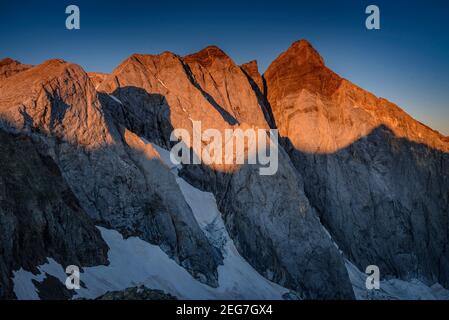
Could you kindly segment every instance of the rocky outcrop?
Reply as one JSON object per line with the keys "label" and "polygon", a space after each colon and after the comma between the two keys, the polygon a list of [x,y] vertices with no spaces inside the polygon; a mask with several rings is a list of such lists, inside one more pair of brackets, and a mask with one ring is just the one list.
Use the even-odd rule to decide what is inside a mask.
{"label": "rocky outcrop", "polygon": [[107,264],[107,252],[108,248],[91,220],[84,210],[66,182],[57,165],[52,159],[44,145],[23,134],[11,134],[0,128],[0,298],[15,298],[12,281],[13,271],[23,268],[33,272],[37,272],[36,266],[43,264],[48,257],[52,257],[63,266],[74,265],[86,267],[101,264]]}
{"label": "rocky outcrop", "polygon": [[198,86],[202,92],[206,92],[208,100],[222,108],[228,115],[224,118],[231,124],[240,123],[247,123],[259,128],[266,128],[267,124],[259,106],[257,98],[246,76],[240,67],[235,64],[230,57],[225,54],[222,50],[214,46],[210,46],[194,54],[189,55],[183,58],[187,71],[191,75],[194,84]]}
{"label": "rocky outcrop", "polygon": [[414,120],[398,107],[361,89],[337,75],[326,67],[323,60],[307,41],[298,41],[272,63],[264,75],[267,85],[267,96],[285,146],[298,170],[304,178],[306,194],[340,248],[363,271],[367,265],[379,265],[382,276],[390,276],[408,279],[415,277],[432,284],[438,282],[449,286],[449,249],[448,228],[449,218],[448,149],[447,138]]}
{"label": "rocky outcrop", "polygon": [[252,61],[246,63],[242,65],[241,66],[242,69],[247,76],[254,82],[258,89],[263,95],[265,91],[264,85],[264,81],[263,78],[259,72],[258,65],[256,60],[252,60]]}
{"label": "rocky outcrop", "polygon": [[109,75],[105,73],[95,72],[89,72],[87,73],[91,81],[95,88],[98,88],[101,84],[108,76]]}
{"label": "rocky outcrop", "polygon": [[121,291],[117,291],[109,292],[95,299],[97,300],[176,300],[176,297],[175,297],[160,290],[149,289],[143,286],[135,287],[126,289]]}
{"label": "rocky outcrop", "polygon": [[0,81],[14,75],[23,71],[25,71],[31,68],[33,66],[29,65],[23,64],[15,60],[9,58],[5,58],[5,59],[0,60]]}
{"label": "rocky outcrop", "polygon": [[266,84],[264,79],[259,72],[258,65],[256,60],[253,60],[240,66],[247,77],[250,84],[258,100],[259,105],[263,113],[268,125],[273,129],[277,129],[271,107],[268,102],[266,96]]}

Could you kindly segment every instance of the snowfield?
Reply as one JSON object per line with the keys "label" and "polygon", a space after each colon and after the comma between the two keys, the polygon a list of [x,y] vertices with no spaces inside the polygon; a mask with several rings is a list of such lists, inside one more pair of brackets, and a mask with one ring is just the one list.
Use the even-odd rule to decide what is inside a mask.
{"label": "snowfield", "polygon": [[[211,243],[221,251],[224,259],[223,264],[218,267],[219,281],[219,288],[213,288],[202,283],[193,278],[187,271],[170,258],[158,247],[135,237],[124,239],[118,231],[98,227],[103,238],[109,247],[108,258],[110,265],[83,268],[81,275],[81,281],[87,286],[76,291],[75,298],[95,298],[109,291],[121,290],[142,284],[151,289],[160,289],[181,299],[281,299],[289,290],[271,282],[263,277],[246,262],[239,254],[227,232],[213,194],[196,189],[178,176],[176,180],[199,225]],[[38,293],[32,281],[42,282],[48,273],[57,278],[64,284],[67,276],[62,266],[52,259],[48,257],[48,263],[38,267],[40,274],[36,275],[22,269],[14,272],[14,291],[18,299],[39,299]],[[162,160],[177,177],[176,167],[170,161],[169,152],[156,146]],[[147,144],[149,143],[142,139]]]}
{"label": "snowfield", "polygon": [[346,259],[346,266],[355,295],[357,300],[449,300],[449,291],[437,283],[431,286],[429,286],[417,279],[413,279],[410,281],[405,281],[398,279],[392,279],[380,281],[380,290],[367,290],[365,284],[367,275],[359,270],[356,266]]}

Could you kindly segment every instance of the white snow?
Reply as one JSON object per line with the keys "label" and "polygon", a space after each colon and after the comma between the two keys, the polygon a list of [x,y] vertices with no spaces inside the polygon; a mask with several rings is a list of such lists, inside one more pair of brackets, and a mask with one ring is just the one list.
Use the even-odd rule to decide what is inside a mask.
{"label": "white snow", "polygon": [[23,270],[23,268],[13,272],[14,292],[19,300],[39,300],[38,292],[33,283],[32,280],[34,280],[40,283],[46,278],[46,273],[50,274],[54,276],[64,283],[67,276],[64,272],[64,270],[61,265],[51,258],[47,258],[48,262],[38,267],[40,273],[36,275],[30,272]]}
{"label": "white snow", "polygon": [[117,98],[113,95],[111,94],[109,94],[110,99],[111,98],[118,103],[122,105],[124,104]]}
{"label": "white snow", "polygon": [[357,300],[376,300],[380,299],[387,300],[449,300],[449,291],[437,283],[431,286],[426,285],[421,281],[417,279],[413,279],[410,281],[406,281],[398,279],[391,279],[380,281],[380,290],[370,290],[366,289],[365,283],[367,276],[366,274],[362,272],[353,264],[349,260],[345,260],[346,266]]}
{"label": "white snow", "polygon": [[241,257],[236,248],[226,229],[220,213],[217,208],[216,202],[214,196],[210,193],[200,191],[178,177],[177,181],[186,200],[193,212],[197,221],[209,240],[215,247],[220,248],[224,258],[224,265],[218,267],[220,286],[217,291],[223,293],[223,297],[227,296],[232,298],[247,299],[281,299],[283,294],[290,291],[282,287],[269,281],[263,277],[255,270]]}
{"label": "white snow", "polygon": [[[152,245],[136,237],[124,239],[118,231],[98,227],[104,240],[110,248],[108,255],[109,265],[83,268],[81,275],[81,281],[87,287],[77,290],[75,298],[94,298],[109,291],[120,290],[133,286],[143,285],[153,289],[159,289],[183,299],[282,299],[282,295],[290,291],[271,282],[262,276],[247,263],[239,254],[224,225],[213,194],[198,190],[177,176],[177,170],[171,170],[176,176],[176,180],[199,225],[211,243],[221,251],[224,261],[218,268],[219,288],[213,288],[196,280],[183,268],[165,254],[158,246]],[[39,299],[36,289],[31,279],[41,282],[45,279],[45,273],[55,276],[64,284],[66,276],[62,267],[49,257],[49,263],[39,267],[41,274],[36,276],[22,269],[14,273],[14,291],[19,299]],[[154,145],[162,160],[170,168],[176,168],[171,162],[168,151]]]}
{"label": "white snow", "polygon": [[[145,139],[141,138],[144,143],[147,144],[151,144],[159,154],[160,157],[162,161],[168,168],[173,169],[177,168],[180,169],[182,165],[178,165],[174,164],[173,163],[170,158],[170,152],[163,148],[155,144],[153,144],[149,142]],[[175,170],[174,174],[177,175],[177,171]]]}

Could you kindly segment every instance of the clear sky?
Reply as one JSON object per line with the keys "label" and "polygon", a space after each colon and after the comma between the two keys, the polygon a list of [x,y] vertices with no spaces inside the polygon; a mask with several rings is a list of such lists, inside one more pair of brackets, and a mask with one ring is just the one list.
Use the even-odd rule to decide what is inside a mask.
{"label": "clear sky", "polygon": [[[25,63],[37,64],[50,58],[60,58],[80,64],[88,71],[109,72],[131,53],[159,53],[167,50],[182,55],[197,51],[206,46],[213,44],[223,48],[238,64],[257,58],[262,73],[271,62],[294,41],[303,38],[308,39],[324,58],[328,66],[342,76],[362,87],[397,104],[418,120],[449,136],[449,0],[407,1],[362,0],[256,1],[233,0],[219,1],[150,1],[51,0],[29,1],[14,1],[0,0],[0,58],[10,57]],[[381,30],[370,31],[365,28],[365,7],[370,4],[378,4],[381,14]],[[81,29],[69,31],[65,27],[65,7],[70,4],[78,5],[81,12]]]}

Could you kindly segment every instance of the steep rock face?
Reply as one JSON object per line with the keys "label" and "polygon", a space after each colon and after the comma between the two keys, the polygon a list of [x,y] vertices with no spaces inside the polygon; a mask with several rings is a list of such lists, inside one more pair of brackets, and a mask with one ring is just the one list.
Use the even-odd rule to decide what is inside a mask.
{"label": "steep rock face", "polygon": [[342,258],[322,226],[303,191],[302,179],[293,167],[284,151],[280,149],[278,172],[273,176],[261,176],[257,166],[243,166],[228,180],[218,180],[218,184],[223,186],[217,192],[220,210],[223,214],[227,227],[239,250],[252,266],[268,279],[298,292],[301,297],[308,299],[353,299],[353,292],[346,271],[342,265]]}
{"label": "steep rock face", "polygon": [[22,268],[36,273],[36,266],[44,263],[48,257],[53,257],[62,265],[90,266],[107,263],[107,247],[91,220],[82,208],[61,174],[57,165],[47,153],[44,145],[23,134],[12,134],[0,129],[0,285],[0,299],[14,298],[12,282],[12,272]]}
{"label": "steep rock face", "polygon": [[449,148],[446,138],[431,129],[416,121],[398,107],[384,99],[378,98],[340,77],[325,66],[322,58],[307,41],[302,40],[295,43],[285,52],[280,55],[269,67],[264,75],[267,83],[267,97],[271,105],[281,135],[289,138],[296,149],[306,152],[328,154],[348,146],[356,140],[367,135],[374,129],[382,125],[389,127],[396,136],[406,138],[411,141],[425,144],[435,149],[448,152]]}
{"label": "steep rock face", "polygon": [[[250,165],[235,166],[230,165],[216,166],[185,165],[182,171],[183,177],[196,186],[214,193],[230,233],[240,253],[264,276],[309,298],[352,298],[353,294],[343,262],[337,250],[325,233],[303,193],[301,178],[295,171],[286,153],[279,150],[279,170],[275,175],[263,177],[259,175],[258,166]],[[203,49],[200,53],[181,58],[168,52],[158,55],[133,55],[122,63],[99,87],[107,109],[117,123],[161,146],[170,147],[169,135],[173,128],[184,128],[192,133],[192,120],[201,121],[202,129],[213,128],[220,130],[239,128],[245,129],[253,127],[268,128],[256,94],[243,71],[217,47]]]}
{"label": "steep rock face", "polygon": [[259,105],[263,113],[268,125],[273,129],[277,129],[271,107],[268,102],[265,94],[266,90],[266,84],[264,79],[259,72],[258,65],[256,59],[242,65],[241,66],[242,71],[245,73],[252,88],[257,97]]}
{"label": "steep rock face", "polygon": [[238,66],[219,48],[212,46],[204,49],[194,54],[182,58],[192,75],[195,83],[211,97],[213,101],[223,108],[228,115],[230,124],[239,123],[247,123],[260,128],[265,128],[267,125],[263,114],[258,106],[258,101],[256,96],[242,69]]}
{"label": "steep rock face", "polygon": [[98,88],[103,81],[108,77],[108,74],[104,73],[94,72],[87,72],[88,75],[95,88]]}
{"label": "steep rock face", "polygon": [[54,159],[83,208],[96,223],[117,229],[127,236],[136,235],[147,241],[161,246],[167,253],[199,279],[212,285],[217,285],[217,274],[216,269],[220,259],[194,220],[190,209],[182,198],[180,190],[173,190],[168,194],[160,187],[164,174],[168,169],[161,166],[154,166],[152,159],[146,159],[149,163],[147,170],[152,171],[148,174],[141,164],[145,159],[136,160],[135,151],[125,138],[123,129],[115,126],[105,114],[94,87],[87,75],[80,67],[60,60],[50,60],[45,63],[6,79],[0,83],[0,112],[2,126],[13,132],[24,132],[43,141],[48,147],[50,156]]}
{"label": "steep rock face", "polygon": [[449,209],[448,154],[449,146],[447,138],[416,121],[396,106],[361,89],[329,70],[320,56],[305,40],[295,43],[271,64],[264,76],[267,84],[267,97],[272,108],[276,123],[293,162],[303,177],[307,196],[343,252],[363,270],[370,264],[379,265],[382,276],[394,276],[406,279],[416,277],[431,283],[439,282],[447,287],[449,283],[449,241],[448,237]]}
{"label": "steep rock face", "polygon": [[226,128],[227,124],[219,110],[210,107],[209,103],[204,97],[202,92],[195,87],[186,75],[183,63],[176,55],[167,52],[160,55],[133,55],[116,68],[112,74],[101,84],[98,90],[118,98],[119,102],[110,100],[106,102],[112,115],[118,122],[134,132],[144,136],[162,146],[170,147],[169,138],[173,128],[182,128],[192,132],[192,121],[201,121],[204,127]]}
{"label": "steep rock face", "polygon": [[264,82],[262,77],[260,73],[259,72],[258,65],[256,60],[253,60],[241,65],[242,70],[246,73],[247,77],[248,76],[252,79],[257,86],[258,90],[262,93],[264,93]]}

